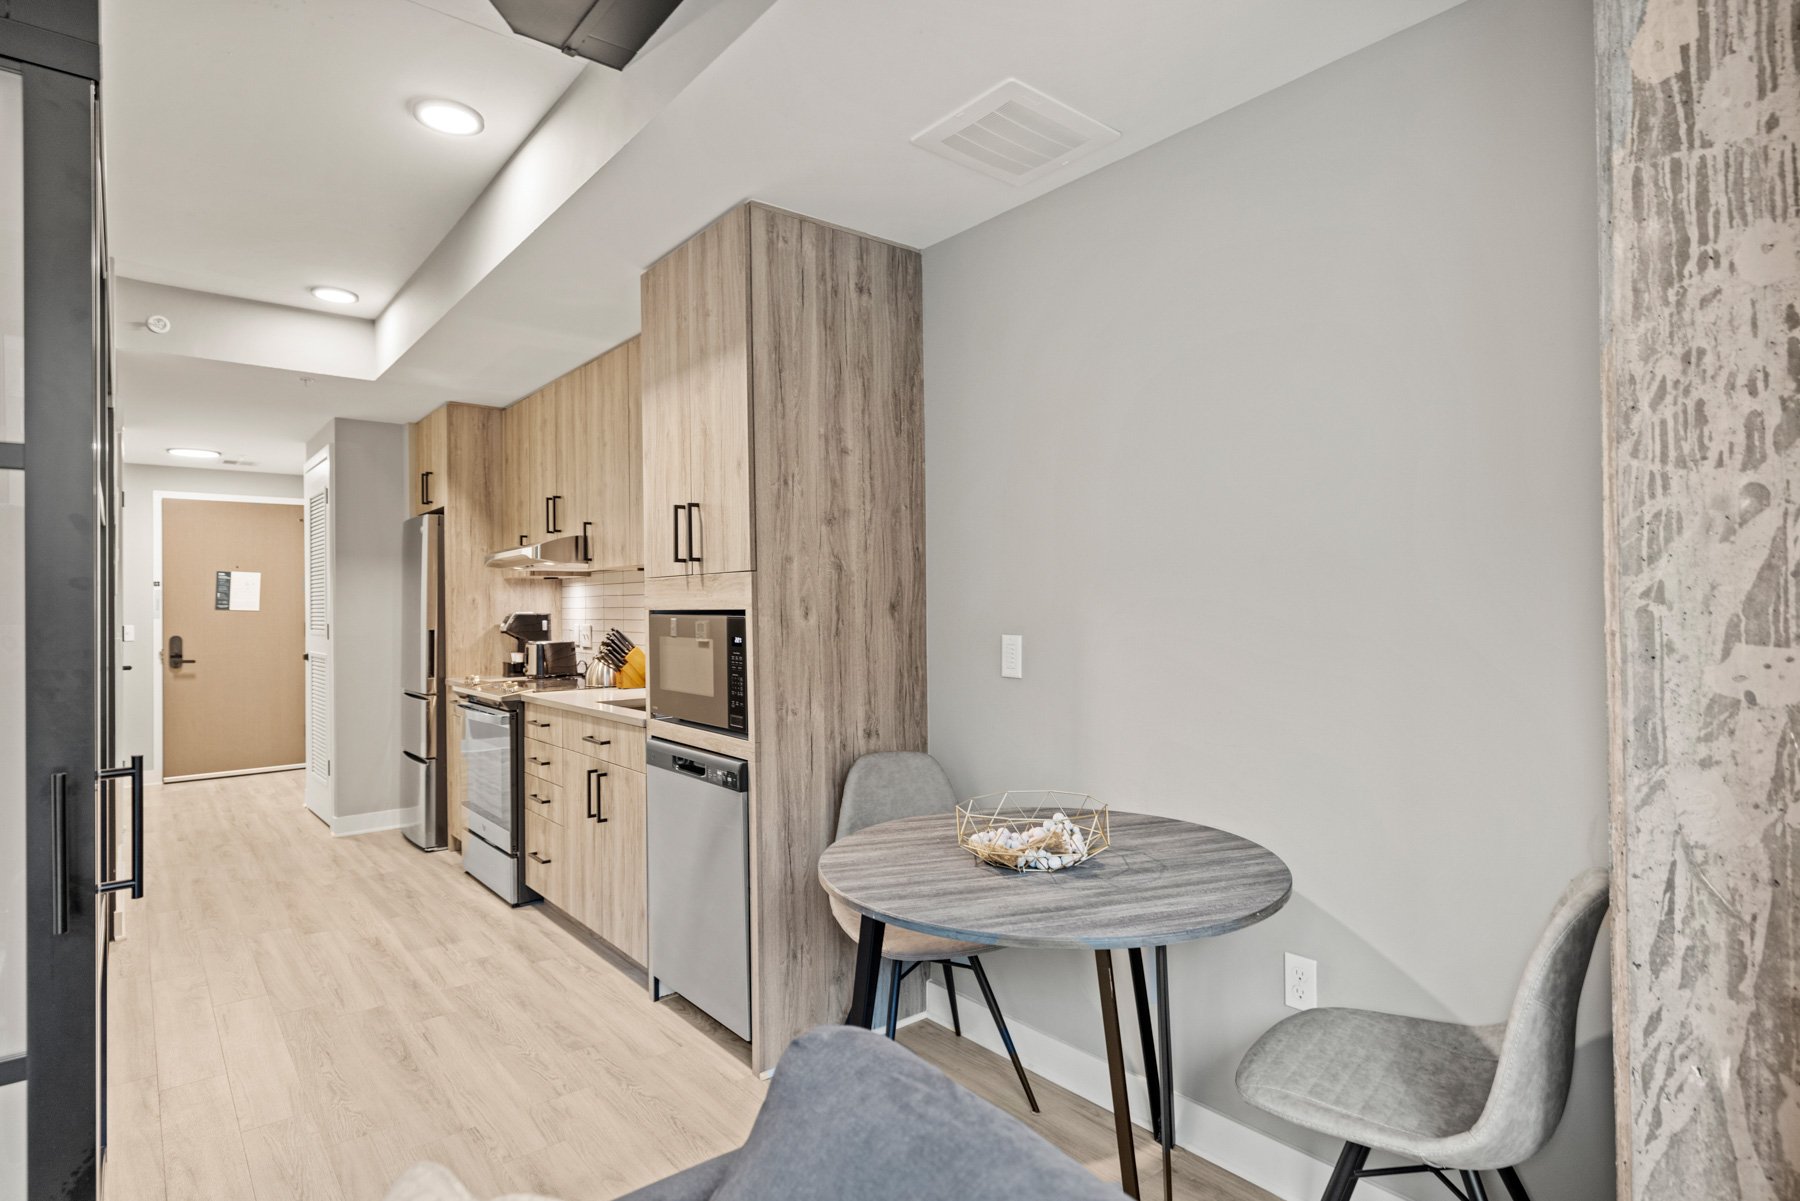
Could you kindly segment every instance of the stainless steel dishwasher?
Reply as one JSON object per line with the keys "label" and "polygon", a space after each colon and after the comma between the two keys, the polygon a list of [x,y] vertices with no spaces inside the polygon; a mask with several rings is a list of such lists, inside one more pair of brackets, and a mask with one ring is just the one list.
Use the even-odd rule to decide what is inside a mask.
{"label": "stainless steel dishwasher", "polygon": [[655,999],[676,992],[746,1041],[751,1037],[747,761],[651,737],[647,743],[647,811],[649,972]]}

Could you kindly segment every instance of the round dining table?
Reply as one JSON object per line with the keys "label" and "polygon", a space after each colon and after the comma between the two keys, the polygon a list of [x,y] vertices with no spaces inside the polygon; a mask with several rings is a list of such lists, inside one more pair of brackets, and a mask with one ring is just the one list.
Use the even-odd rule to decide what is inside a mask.
{"label": "round dining table", "polygon": [[[1282,859],[1257,843],[1222,830],[1166,817],[1111,811],[1108,848],[1083,863],[1054,872],[1020,872],[982,862],[958,844],[954,814],[909,817],[868,827],[833,844],[820,857],[817,874],[826,892],[861,914],[849,1024],[867,1027],[873,1022],[884,932],[889,925],[964,942],[1004,947],[1092,950],[1095,956],[1122,1185],[1132,1198],[1140,1195],[1114,976],[1113,950],[1128,951],[1149,1091],[1151,1127],[1161,1148],[1165,1199],[1172,1199],[1173,1090],[1168,946],[1225,934],[1259,922],[1281,909],[1292,893],[1292,875]],[[1155,1030],[1153,1035],[1142,953],[1148,948],[1154,956]]]}

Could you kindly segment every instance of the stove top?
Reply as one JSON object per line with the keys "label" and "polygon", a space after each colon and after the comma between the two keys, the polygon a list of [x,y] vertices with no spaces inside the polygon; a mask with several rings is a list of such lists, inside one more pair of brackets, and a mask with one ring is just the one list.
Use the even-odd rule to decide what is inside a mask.
{"label": "stove top", "polygon": [[577,689],[583,687],[583,677],[576,675],[545,677],[465,677],[455,681],[459,685],[491,694],[509,695]]}

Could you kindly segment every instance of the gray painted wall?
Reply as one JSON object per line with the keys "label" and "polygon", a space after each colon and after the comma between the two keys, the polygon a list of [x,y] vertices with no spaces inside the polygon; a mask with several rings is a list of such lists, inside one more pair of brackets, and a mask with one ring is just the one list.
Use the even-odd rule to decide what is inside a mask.
{"label": "gray painted wall", "polygon": [[[965,796],[1010,787],[1084,788],[1114,805],[1216,824],[1263,842],[1289,860],[1298,890],[1288,909],[1258,928],[1173,952],[1179,1091],[1327,1159],[1336,1148],[1242,1105],[1231,1081],[1243,1049],[1280,1017],[1284,949],[1318,959],[1322,1002],[1482,1022],[1502,1020],[1529,949],[1566,880],[1607,858],[1607,729],[1603,630],[1592,11],[1568,0],[1476,0],[927,251],[925,273],[931,747]],[[1523,1174],[1539,1201],[1590,1201],[1613,1188],[1607,983],[1600,953],[1584,994],[1576,1091],[1557,1143]],[[1009,951],[995,956],[996,984],[1009,1016],[1098,1055],[1092,963],[1086,957]],[[1025,679],[998,677],[998,637],[1025,635]]]}
{"label": "gray painted wall", "polygon": [[[156,639],[157,592],[154,558],[154,493],[158,491],[227,496],[300,497],[301,477],[277,474],[125,464],[122,479],[125,501],[121,522],[123,538],[119,604],[121,624],[135,627],[135,641],[118,643],[117,701],[118,747],[122,760],[135,752],[145,754],[147,771],[160,773],[160,749],[154,734],[154,687],[160,664]],[[115,629],[112,637],[119,638],[122,631]]]}
{"label": "gray painted wall", "polygon": [[396,811],[400,806],[400,668],[402,527],[410,511],[407,426],[338,418],[308,442],[307,461],[324,446],[331,454],[331,565],[334,825],[359,816]]}

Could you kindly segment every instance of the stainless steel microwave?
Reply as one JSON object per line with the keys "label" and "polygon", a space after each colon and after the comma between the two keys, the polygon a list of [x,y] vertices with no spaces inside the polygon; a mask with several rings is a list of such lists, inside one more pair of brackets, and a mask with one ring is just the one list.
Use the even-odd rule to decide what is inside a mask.
{"label": "stainless steel microwave", "polygon": [[648,704],[653,717],[748,738],[747,639],[744,612],[683,612],[661,611],[650,614],[648,656]]}

